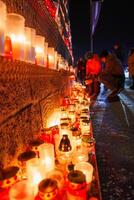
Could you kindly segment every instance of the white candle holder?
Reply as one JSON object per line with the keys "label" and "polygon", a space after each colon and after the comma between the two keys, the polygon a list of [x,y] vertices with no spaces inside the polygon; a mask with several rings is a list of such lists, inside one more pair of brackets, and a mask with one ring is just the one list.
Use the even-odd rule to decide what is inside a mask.
{"label": "white candle holder", "polygon": [[43,144],[39,146],[39,151],[40,155],[41,163],[46,173],[50,171],[54,170],[55,166],[55,162],[54,149],[54,145],[49,143],[45,143],[47,144]]}
{"label": "white candle holder", "polygon": [[36,41],[35,51],[36,55],[36,64],[44,67],[45,65],[44,61],[45,51],[44,46],[45,42],[45,38],[39,35],[36,35],[35,41]]}
{"label": "white candle holder", "polygon": [[43,172],[40,160],[38,158],[34,158],[28,161],[27,162],[26,164],[27,178],[29,185],[33,188],[34,192],[35,197],[38,191],[38,185],[40,181],[44,178],[45,178],[45,173],[43,173]]}
{"label": "white candle holder", "polygon": [[92,182],[93,176],[93,167],[90,163],[86,162],[80,162],[76,164],[74,168],[76,170],[82,171],[85,175],[86,176],[86,180],[87,184],[90,184]]}
{"label": "white candle holder", "polygon": [[53,47],[48,47],[48,67],[51,69],[55,69],[55,52]]}
{"label": "white candle holder", "polygon": [[21,181],[16,183],[10,188],[9,195],[10,200],[34,200],[34,196],[33,189],[29,184],[27,180],[23,180]]}
{"label": "white candle holder", "polygon": [[4,53],[4,46],[5,34],[6,20],[6,14],[7,10],[6,9],[6,4],[2,1],[0,0],[0,55],[2,55],[3,57]]}
{"label": "white candle holder", "polygon": [[12,47],[13,59],[24,61],[24,45],[25,41],[24,28],[25,20],[23,16],[13,13],[8,13],[7,16],[6,31],[6,35],[10,38],[12,43]]}
{"label": "white candle holder", "polygon": [[32,28],[31,29],[31,63],[35,64],[35,42],[36,30]]}

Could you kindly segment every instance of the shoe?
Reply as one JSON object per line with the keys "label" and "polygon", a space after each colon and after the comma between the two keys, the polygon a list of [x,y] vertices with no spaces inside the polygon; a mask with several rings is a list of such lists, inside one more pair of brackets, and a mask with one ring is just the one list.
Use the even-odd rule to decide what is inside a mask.
{"label": "shoe", "polygon": [[123,89],[124,88],[117,88],[119,89],[114,89],[108,96],[108,98],[113,98],[113,97],[118,95]]}

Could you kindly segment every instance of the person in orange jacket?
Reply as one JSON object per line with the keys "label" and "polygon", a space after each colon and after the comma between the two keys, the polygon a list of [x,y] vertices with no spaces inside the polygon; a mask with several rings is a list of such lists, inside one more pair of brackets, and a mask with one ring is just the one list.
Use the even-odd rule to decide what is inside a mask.
{"label": "person in orange jacket", "polygon": [[89,94],[91,97],[91,98],[95,99],[98,95],[100,91],[100,83],[97,78],[101,70],[101,62],[98,55],[96,54],[90,53],[86,64],[86,74],[87,80],[89,80],[88,90]]}

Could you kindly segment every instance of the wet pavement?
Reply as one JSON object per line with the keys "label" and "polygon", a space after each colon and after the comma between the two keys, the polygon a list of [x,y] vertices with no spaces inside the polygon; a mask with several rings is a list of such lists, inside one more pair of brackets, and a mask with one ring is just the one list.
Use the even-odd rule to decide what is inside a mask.
{"label": "wet pavement", "polygon": [[101,188],[102,196],[102,200],[134,200],[134,90],[130,90],[127,85],[125,89],[119,96],[121,101],[113,102],[107,102],[106,96],[108,91],[104,91],[103,87],[101,88],[101,92],[97,99],[91,107],[91,115],[93,126],[94,136],[96,140],[97,159],[98,163],[99,172]]}

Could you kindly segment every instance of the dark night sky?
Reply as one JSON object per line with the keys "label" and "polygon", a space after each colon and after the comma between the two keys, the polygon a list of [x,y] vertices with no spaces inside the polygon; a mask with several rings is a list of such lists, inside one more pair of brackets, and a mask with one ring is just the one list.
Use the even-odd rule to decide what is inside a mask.
{"label": "dark night sky", "polygon": [[[132,4],[133,0],[104,0],[101,11],[99,20],[96,29],[94,36],[94,52],[100,53],[99,52],[103,49],[109,49],[117,42],[121,43],[125,49],[127,54],[130,47],[134,46],[134,17],[133,6]],[[80,57],[84,55],[86,51],[88,51],[90,47],[89,32],[90,27],[89,26],[90,22],[89,17],[90,19],[90,9],[89,4],[90,0],[70,0],[70,16],[72,35],[73,48],[74,56],[76,60]]]}

